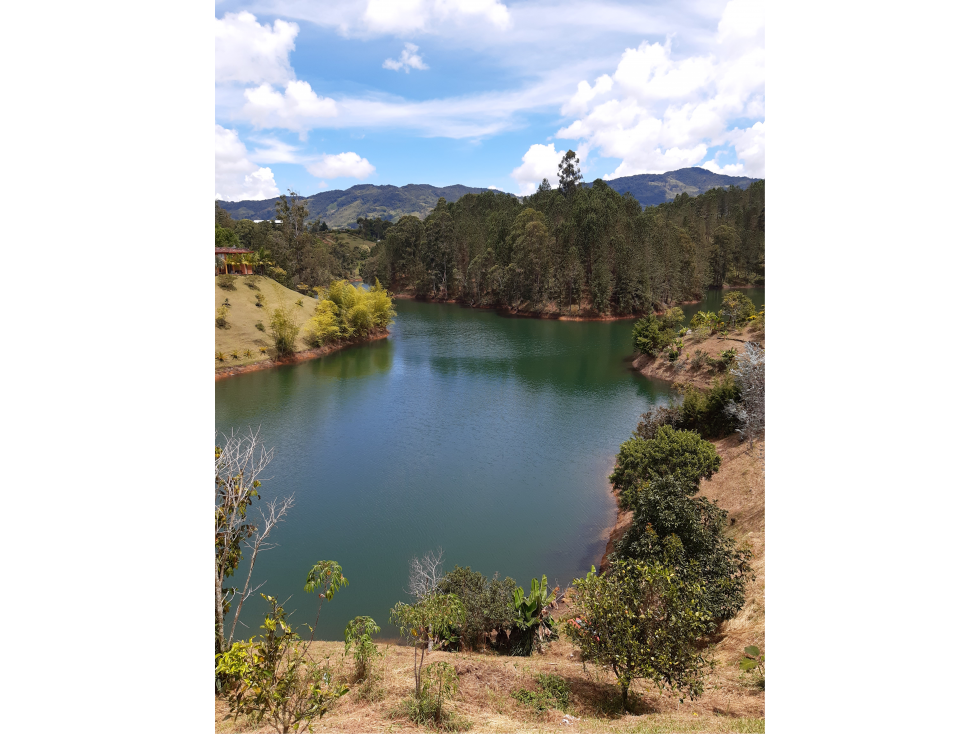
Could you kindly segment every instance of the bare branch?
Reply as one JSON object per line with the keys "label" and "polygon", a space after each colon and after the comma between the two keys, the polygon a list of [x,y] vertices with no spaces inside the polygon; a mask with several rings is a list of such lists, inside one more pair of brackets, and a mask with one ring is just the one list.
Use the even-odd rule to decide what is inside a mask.
{"label": "bare branch", "polygon": [[416,557],[412,558],[409,564],[409,573],[408,592],[418,600],[422,599],[436,588],[443,578],[442,568],[443,558],[443,551],[441,547],[437,551],[428,553],[420,560]]}

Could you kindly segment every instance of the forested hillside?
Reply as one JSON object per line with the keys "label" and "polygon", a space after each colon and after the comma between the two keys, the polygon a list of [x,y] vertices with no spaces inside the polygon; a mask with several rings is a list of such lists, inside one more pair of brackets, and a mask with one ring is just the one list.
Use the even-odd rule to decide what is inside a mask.
{"label": "forested hillside", "polygon": [[691,167],[661,174],[643,174],[607,180],[607,184],[620,194],[631,193],[643,207],[656,206],[672,200],[683,192],[694,197],[713,188],[725,188],[733,185],[743,189],[761,179],[720,175],[700,167]]}
{"label": "forested hillside", "polygon": [[529,312],[627,314],[648,312],[652,307],[699,299],[708,287],[764,283],[764,180],[753,183],[746,188],[713,189],[695,197],[682,192],[675,201],[644,209],[635,197],[620,194],[602,179],[584,187],[562,174],[561,188],[551,189],[546,179],[537,192],[522,202],[506,194],[490,192],[464,196],[454,203],[442,199],[424,220],[414,216],[402,217],[360,269],[366,281],[376,278],[389,290],[440,299],[459,299],[471,305],[492,305]]}
{"label": "forested hillside", "polygon": [[[445,198],[447,202],[454,202],[465,194],[485,192],[489,189],[456,185],[445,187],[436,187],[425,184],[411,184],[401,187],[386,185],[361,184],[353,186],[348,189],[327,191],[312,195],[305,199],[310,220],[319,220],[332,228],[352,227],[362,218],[376,218],[395,221],[406,214],[424,218],[434,208],[439,198]],[[258,201],[217,202],[234,219],[275,219],[277,198]]]}

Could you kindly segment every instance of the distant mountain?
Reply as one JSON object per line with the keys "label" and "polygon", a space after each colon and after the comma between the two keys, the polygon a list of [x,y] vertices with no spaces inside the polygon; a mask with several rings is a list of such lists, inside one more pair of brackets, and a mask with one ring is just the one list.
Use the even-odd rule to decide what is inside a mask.
{"label": "distant mountain", "polygon": [[[414,215],[422,219],[433,209],[441,196],[451,203],[468,193],[479,194],[490,189],[459,185],[436,187],[425,184],[411,184],[402,186],[364,184],[353,186],[345,190],[334,190],[317,193],[307,198],[311,221],[319,218],[332,228],[355,226],[359,217],[388,219],[395,222],[403,215]],[[654,206],[673,200],[675,196],[684,192],[693,197],[712,188],[735,186],[743,188],[760,179],[719,175],[702,168],[686,168],[661,174],[645,174],[623,177],[606,181],[609,186],[621,194],[631,193],[643,207]],[[257,201],[218,202],[234,219],[274,219],[276,198]]]}
{"label": "distant mountain", "polygon": [[[490,189],[459,185],[436,187],[425,184],[411,184],[402,186],[362,184],[353,186],[345,190],[331,190],[312,195],[307,198],[311,221],[319,218],[332,228],[355,226],[358,217],[379,218],[397,221],[402,215],[413,215],[423,218],[434,208],[441,196],[451,203],[468,193],[479,194]],[[276,198],[258,201],[218,202],[234,219],[274,219]]]}
{"label": "distant mountain", "polygon": [[734,185],[744,189],[752,183],[761,179],[720,175],[703,168],[693,167],[660,174],[643,174],[623,177],[605,181],[608,185],[620,194],[631,193],[643,207],[654,206],[673,200],[675,196],[685,192],[692,197],[714,188],[725,188]]}

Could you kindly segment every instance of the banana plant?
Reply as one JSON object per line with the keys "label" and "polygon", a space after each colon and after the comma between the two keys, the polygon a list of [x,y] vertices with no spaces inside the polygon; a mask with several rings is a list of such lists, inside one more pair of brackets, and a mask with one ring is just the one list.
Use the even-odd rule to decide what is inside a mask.
{"label": "banana plant", "polygon": [[557,587],[548,591],[546,575],[542,575],[540,583],[535,577],[532,581],[529,594],[526,594],[521,586],[514,591],[514,606],[516,613],[516,625],[520,633],[516,650],[523,654],[529,655],[534,647],[540,647],[544,640],[554,634],[552,621],[547,609],[556,601]]}

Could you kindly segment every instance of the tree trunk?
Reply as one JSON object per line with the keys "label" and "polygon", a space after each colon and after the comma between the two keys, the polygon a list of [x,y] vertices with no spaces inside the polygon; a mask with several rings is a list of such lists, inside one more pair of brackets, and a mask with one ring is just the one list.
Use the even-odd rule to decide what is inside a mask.
{"label": "tree trunk", "polygon": [[627,713],[627,698],[629,686],[629,682],[625,682],[627,683],[621,684],[622,690],[622,707],[623,713]]}
{"label": "tree trunk", "polygon": [[223,599],[222,588],[223,584],[220,572],[216,565],[215,574],[215,618],[216,654],[226,652],[226,647],[224,639]]}

